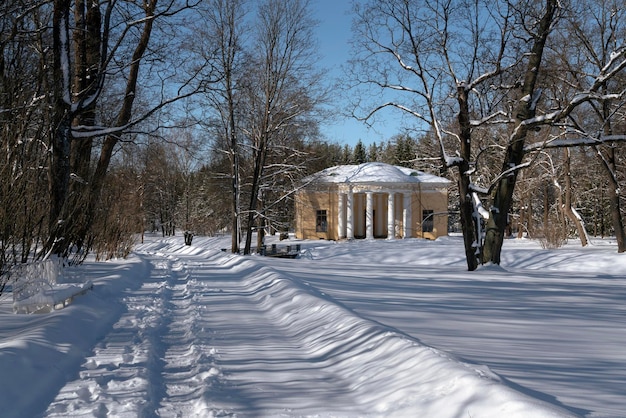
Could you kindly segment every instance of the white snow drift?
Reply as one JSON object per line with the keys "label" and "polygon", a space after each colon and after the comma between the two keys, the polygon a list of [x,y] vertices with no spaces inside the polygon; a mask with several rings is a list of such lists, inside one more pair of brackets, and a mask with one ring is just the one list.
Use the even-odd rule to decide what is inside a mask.
{"label": "white snow drift", "polygon": [[510,241],[504,249],[504,267],[465,272],[460,240],[449,238],[440,240],[366,241],[344,243],[302,242],[302,258],[294,260],[236,256],[219,250],[224,239],[196,238],[193,246],[185,246],[180,238],[154,240],[139,246],[130,260],[104,263],[87,262],[64,281],[92,281],[93,289],[64,309],[41,315],[13,315],[9,297],[4,295],[0,317],[0,398],[4,416],[122,416],[355,417],[360,416],[419,417],[518,417],[621,416],[626,402],[622,398],[625,335],[623,323],[624,269],[626,261],[611,245],[544,251],[531,242]]}

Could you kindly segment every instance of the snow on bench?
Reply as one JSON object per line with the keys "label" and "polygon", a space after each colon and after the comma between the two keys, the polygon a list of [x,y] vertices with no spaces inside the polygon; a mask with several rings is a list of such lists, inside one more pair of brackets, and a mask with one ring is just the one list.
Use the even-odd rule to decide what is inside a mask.
{"label": "snow on bench", "polygon": [[61,272],[61,266],[59,262],[54,260],[39,261],[21,266],[17,275],[17,281],[13,286],[13,311],[18,314],[47,313],[63,308],[70,304],[75,297],[83,294],[94,287],[92,282],[88,281],[84,283],[57,283]]}

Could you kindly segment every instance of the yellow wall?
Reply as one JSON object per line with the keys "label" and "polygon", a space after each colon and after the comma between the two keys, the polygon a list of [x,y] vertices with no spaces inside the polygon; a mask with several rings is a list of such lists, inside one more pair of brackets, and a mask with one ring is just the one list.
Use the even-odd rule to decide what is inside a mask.
{"label": "yellow wall", "polygon": [[[338,195],[337,186],[331,184],[323,187],[318,186],[314,189],[303,189],[297,192],[295,198],[296,220],[296,237],[300,239],[319,239],[338,240]],[[409,237],[434,239],[438,237],[447,235],[448,214],[436,214],[442,212],[447,212],[448,206],[448,198],[447,191],[442,189],[422,191],[417,185],[414,190],[410,192],[412,212],[408,234]],[[383,191],[374,193],[374,208],[377,212],[374,231],[375,237],[387,237],[387,229],[388,210],[387,203],[388,194]],[[355,213],[353,228],[355,237],[365,237],[365,221],[360,213],[365,211],[366,203],[365,193],[354,193],[353,198],[353,209]],[[396,193],[394,206],[397,229],[397,236],[401,236],[403,230],[402,217],[403,193]],[[433,232],[422,233],[422,212],[425,209],[435,212]],[[316,232],[316,218],[317,210],[327,210],[327,232]]]}
{"label": "yellow wall", "polygon": [[[438,191],[413,191],[412,198],[412,211],[411,222],[412,230],[411,237],[434,239],[438,237],[447,235],[448,221],[448,217],[447,213],[448,207],[448,197],[447,192]],[[434,223],[432,232],[422,232],[422,220],[423,210],[432,210],[434,214],[433,217]]]}
{"label": "yellow wall", "polygon": [[[309,191],[301,190],[296,193],[295,207],[296,209],[296,237],[302,239],[323,239],[338,240],[337,226],[338,210],[338,195],[336,189],[332,190],[329,188],[325,190]],[[316,218],[317,210],[327,210],[327,232],[316,232]]]}

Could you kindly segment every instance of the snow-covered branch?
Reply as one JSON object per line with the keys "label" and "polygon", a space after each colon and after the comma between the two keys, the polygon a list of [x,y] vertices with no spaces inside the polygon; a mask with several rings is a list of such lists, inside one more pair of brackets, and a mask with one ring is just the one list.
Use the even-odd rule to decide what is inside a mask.
{"label": "snow-covered branch", "polygon": [[508,123],[511,121],[509,119],[503,120],[497,120],[494,122],[492,121],[497,118],[501,116],[506,117],[508,116],[506,112],[502,111],[498,111],[496,112],[491,114],[479,120],[471,120],[470,123],[471,126],[476,127],[489,123]]}
{"label": "snow-covered branch", "polygon": [[469,190],[475,193],[475,194],[488,195],[489,193],[489,189],[483,187],[475,184],[476,183],[470,183],[469,188]]}
{"label": "snow-covered branch", "polygon": [[135,118],[135,119],[125,124],[118,126],[107,127],[105,126],[93,126],[79,125],[72,127],[72,137],[76,139],[81,139],[113,135],[118,136],[123,133],[127,133],[130,128],[137,125],[146,120],[160,110],[169,105],[178,101],[196,94],[195,90],[187,93],[176,96],[163,100],[151,109]]}
{"label": "snow-covered branch", "polygon": [[615,142],[626,142],[626,134],[620,135],[602,135],[598,137],[585,136],[576,138],[557,138],[547,141],[526,145],[524,149],[525,152],[534,151],[551,148],[564,148],[582,146],[589,146],[600,145],[604,143]]}
{"label": "snow-covered branch", "polygon": [[125,125],[117,127],[92,126],[86,125],[78,125],[72,127],[72,138],[77,139],[81,139],[97,137],[101,136],[114,135],[118,135],[122,133],[128,129],[129,125]]}
{"label": "snow-covered branch", "polygon": [[472,193],[472,197],[474,206],[476,212],[482,219],[487,220],[490,218],[490,214],[488,210],[484,208],[484,207],[477,193]]}
{"label": "snow-covered branch", "polygon": [[[626,46],[611,54],[610,62],[602,68],[589,89],[574,95],[570,101],[563,107],[553,112],[533,117],[523,121],[522,125],[529,127],[533,127],[553,123],[564,119],[570,115],[577,107],[586,102],[595,101],[601,102],[609,100],[619,100],[626,97],[626,88],[618,92],[599,93],[606,84],[606,82],[616,76],[618,73],[626,68]],[[535,98],[533,97],[533,103]]]}
{"label": "snow-covered branch", "polygon": [[626,45],[623,45],[615,51],[613,51],[610,55],[609,61],[607,63],[602,69],[600,74],[597,79],[595,84],[599,85],[603,85],[605,82],[613,77],[623,69],[626,68]]}

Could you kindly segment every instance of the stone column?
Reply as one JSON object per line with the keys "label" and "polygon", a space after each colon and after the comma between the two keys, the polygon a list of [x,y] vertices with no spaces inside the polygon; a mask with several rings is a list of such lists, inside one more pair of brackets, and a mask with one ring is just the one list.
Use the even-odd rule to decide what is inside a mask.
{"label": "stone column", "polygon": [[345,235],[344,214],[345,206],[344,202],[346,197],[344,193],[338,192],[338,204],[337,227],[337,235],[338,239],[345,238],[346,234]]}
{"label": "stone column", "polygon": [[405,193],[403,200],[403,238],[411,238],[411,197],[410,193]]}
{"label": "stone column", "polygon": [[354,239],[354,228],[353,224],[354,220],[353,207],[353,193],[351,187],[347,195],[346,208],[346,238],[352,240],[350,239]]}
{"label": "stone column", "polygon": [[395,201],[394,203],[395,197],[395,193],[389,191],[388,198],[388,206],[387,229],[387,239],[395,239]]}
{"label": "stone column", "polygon": [[373,193],[369,191],[366,194],[366,239],[373,239],[374,237],[373,227],[374,223],[373,214]]}

